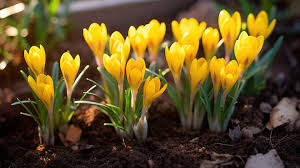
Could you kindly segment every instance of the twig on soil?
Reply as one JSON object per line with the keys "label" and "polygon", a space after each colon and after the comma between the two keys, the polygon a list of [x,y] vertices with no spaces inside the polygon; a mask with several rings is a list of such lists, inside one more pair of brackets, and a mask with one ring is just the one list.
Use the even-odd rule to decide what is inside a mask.
{"label": "twig on soil", "polygon": [[229,144],[217,143],[212,144],[215,145],[220,145],[224,146],[233,147],[234,145]]}
{"label": "twig on soil", "polygon": [[122,138],[122,144],[126,149],[127,147],[127,146],[125,142],[124,138]]}
{"label": "twig on soil", "polygon": [[292,136],[287,135],[280,139],[278,143],[274,145],[274,149],[275,148],[283,142],[291,139],[296,137],[300,135],[300,134],[295,134],[297,135],[290,135]]}

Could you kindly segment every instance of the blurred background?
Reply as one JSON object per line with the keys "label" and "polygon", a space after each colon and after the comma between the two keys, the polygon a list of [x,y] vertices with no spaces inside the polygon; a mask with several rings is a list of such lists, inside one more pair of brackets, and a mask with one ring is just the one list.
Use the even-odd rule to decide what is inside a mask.
{"label": "blurred background", "polygon": [[[83,28],[87,28],[92,22],[105,23],[109,34],[117,30],[121,32],[126,37],[128,29],[131,25],[137,26],[147,23],[154,18],[167,24],[167,31],[166,40],[172,40],[172,34],[170,24],[172,20],[177,19],[194,17],[199,21],[206,21],[208,26],[218,27],[217,22],[218,14],[221,9],[226,9],[231,13],[237,10],[241,13],[242,19],[245,23],[248,14],[251,13],[257,14],[260,10],[266,10],[271,21],[275,17],[277,21],[275,29],[268,41],[271,42],[265,44],[266,48],[270,47],[280,34],[285,36],[283,45],[275,61],[273,68],[273,74],[296,81],[297,77],[299,57],[297,53],[300,53],[300,39],[298,38],[300,34],[300,0],[188,0],[0,0],[0,77],[2,80],[0,84],[0,104],[4,102],[9,102],[14,97],[25,93],[29,93],[29,89],[25,84],[18,70],[26,69],[23,53],[24,49],[28,49],[32,46],[42,44],[45,48],[47,56],[47,72],[49,73],[53,63],[59,59],[62,53],[68,50],[73,54],[79,54],[82,58],[82,64],[89,64],[96,67],[93,55],[86,44],[82,35]],[[91,68],[91,75],[93,75],[93,70],[97,68]],[[297,79],[297,85],[300,90],[300,84]],[[285,76],[291,72],[293,75]]]}

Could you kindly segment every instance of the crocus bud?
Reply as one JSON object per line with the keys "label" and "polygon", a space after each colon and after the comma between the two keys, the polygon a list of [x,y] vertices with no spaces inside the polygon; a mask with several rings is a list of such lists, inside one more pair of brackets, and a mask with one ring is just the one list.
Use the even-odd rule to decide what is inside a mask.
{"label": "crocus bud", "polygon": [[126,66],[126,71],[127,79],[131,89],[134,91],[137,91],[143,81],[145,73],[146,67],[144,59],[135,60],[131,58],[128,62]]}
{"label": "crocus bud", "polygon": [[230,14],[225,10],[222,10],[219,15],[218,21],[219,25],[220,32],[222,37],[224,41],[225,48],[226,54],[225,60],[228,62],[230,58],[230,55],[233,49],[234,44],[240,32],[241,26],[241,18],[239,12],[235,12],[232,16],[231,18]]}
{"label": "crocus bud", "polygon": [[184,48],[177,42],[175,42],[171,45],[170,50],[167,46],[165,49],[165,54],[167,63],[173,75],[175,82],[178,82],[179,78],[180,80],[181,73],[183,66],[183,64],[185,59],[185,55]]}
{"label": "crocus bud", "polygon": [[199,87],[201,82],[202,85],[203,83],[206,79],[208,75],[209,71],[208,65],[207,61],[203,58],[197,59],[196,58],[192,61],[190,71],[191,92],[194,94]]}
{"label": "crocus bud", "polygon": [[220,80],[221,73],[220,75],[221,71],[221,70],[224,66],[225,68],[226,63],[224,59],[225,58],[221,58],[217,59],[215,55],[211,60],[209,66],[211,77],[213,84],[215,92],[218,92],[220,88],[221,84],[221,78]]}
{"label": "crocus bud", "polygon": [[238,64],[236,60],[232,60],[225,66],[221,69],[221,78],[222,88],[226,91],[224,92],[229,93],[230,90],[234,85],[238,79],[240,75],[241,71],[241,67]]}
{"label": "crocus bud", "polygon": [[152,101],[162,94],[166,89],[167,88],[167,84],[165,84],[161,89],[161,83],[159,78],[157,77],[154,78],[150,80],[150,75],[146,80],[144,84],[143,101],[143,106],[147,108],[151,105]]}
{"label": "crocus bud", "polygon": [[202,39],[202,43],[204,51],[205,56],[208,62],[214,55],[217,49],[217,45],[219,41],[219,33],[218,29],[215,29],[211,27],[209,27],[204,31]]}
{"label": "crocus bud", "polygon": [[42,45],[40,45],[40,48],[36,47],[37,46],[32,46],[28,53],[25,49],[24,52],[24,57],[27,64],[31,70],[32,70],[36,77],[40,74],[43,74],[44,72],[46,60],[45,51]]}
{"label": "crocus bud", "polygon": [[39,74],[36,81],[30,75],[28,78],[28,82],[30,86],[39,99],[41,100],[46,107],[47,109],[51,109],[53,107],[54,99],[54,87],[52,78],[49,75]]}
{"label": "crocus bud", "polygon": [[125,73],[125,69],[126,61],[122,53],[118,52],[114,54],[113,54],[110,56],[109,56],[106,54],[104,54],[103,59],[104,66],[108,73],[110,73],[117,81],[119,83],[123,82],[124,77]]}
{"label": "crocus bud", "polygon": [[261,51],[264,41],[264,37],[262,36],[256,37],[252,36],[248,36],[248,35],[244,30],[239,37],[240,38],[236,41],[234,50],[235,54],[235,56],[238,62],[242,67],[243,70],[247,68],[253,61],[259,53]]}
{"label": "crocus bud", "polygon": [[199,41],[206,27],[206,22],[202,22],[199,24],[197,20],[194,18],[190,18],[188,19],[184,18],[180,21],[179,25],[177,21],[172,21],[171,27],[172,25],[172,30],[173,34],[177,40],[178,41],[180,42],[184,34],[188,32],[190,33],[194,33],[194,34]]}
{"label": "crocus bud", "polygon": [[90,48],[93,52],[96,58],[97,64],[99,67],[103,67],[103,61],[102,63],[103,54],[105,49],[107,38],[107,30],[105,24],[103,23],[100,25],[96,23],[92,23],[87,30],[85,27],[83,30],[83,35],[86,42],[89,46]]}
{"label": "crocus bud", "polygon": [[265,39],[267,39],[272,32],[274,28],[276,23],[276,19],[273,19],[271,23],[269,25],[269,21],[267,13],[263,10],[257,15],[256,19],[255,16],[251,13],[249,14],[247,18],[247,22],[249,34],[252,36],[253,36],[257,37],[261,35],[264,36]]}
{"label": "crocus bud", "polygon": [[150,54],[150,58],[153,62],[154,61],[156,60],[156,56],[160,46],[164,38],[166,30],[166,26],[164,22],[160,23],[157,20],[153,19],[153,21],[152,19],[148,25],[149,27],[148,36],[149,40],[148,41],[148,49]]}
{"label": "crocus bud", "polygon": [[69,52],[65,52],[61,57],[60,61],[60,65],[61,71],[63,75],[66,85],[68,91],[68,95],[70,96],[72,87],[74,83],[76,77],[80,66],[80,57],[81,56],[77,55],[74,60],[73,58]]}
{"label": "crocus bud", "polygon": [[139,26],[137,30],[136,29],[134,26],[131,26],[128,31],[128,36],[130,40],[131,45],[135,54],[137,57],[137,59],[145,57],[144,56],[144,55],[148,42],[148,30],[142,25],[143,26]]}

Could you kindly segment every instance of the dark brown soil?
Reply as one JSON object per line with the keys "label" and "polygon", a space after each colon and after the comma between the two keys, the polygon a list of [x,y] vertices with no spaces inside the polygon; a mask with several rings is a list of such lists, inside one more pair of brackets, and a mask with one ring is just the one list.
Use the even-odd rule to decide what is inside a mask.
{"label": "dark brown soil", "polygon": [[[252,138],[241,137],[233,142],[229,137],[227,132],[223,134],[218,134],[210,132],[206,122],[200,131],[189,131],[182,129],[179,120],[177,113],[167,96],[164,95],[154,102],[150,110],[149,133],[149,138],[143,143],[139,143],[135,140],[131,141],[124,141],[119,138],[112,127],[103,126],[103,122],[109,122],[108,118],[94,107],[82,106],[72,120],[72,123],[78,126],[83,130],[83,134],[77,150],[71,147],[64,147],[57,138],[58,145],[51,147],[47,147],[39,146],[36,124],[31,119],[18,114],[23,109],[20,107],[14,107],[9,114],[2,116],[1,121],[0,151],[1,157],[0,167],[199,167],[203,160],[212,160],[211,152],[215,152],[221,154],[229,154],[233,156],[229,163],[226,167],[243,167],[249,156],[258,153],[266,153],[272,148],[276,149],[287,167],[295,167],[300,158],[300,129],[293,132],[287,132],[283,127],[275,129],[271,132],[266,129]],[[259,109],[259,105],[261,101],[269,102],[271,95],[277,94],[273,89],[278,90],[275,85],[269,82],[268,87],[262,91],[260,96],[247,98],[241,98],[238,103],[234,115],[230,124],[230,130],[239,125],[241,129],[247,126],[257,126],[263,128],[268,120],[268,115],[263,114]],[[6,108],[11,108],[7,103]]]}

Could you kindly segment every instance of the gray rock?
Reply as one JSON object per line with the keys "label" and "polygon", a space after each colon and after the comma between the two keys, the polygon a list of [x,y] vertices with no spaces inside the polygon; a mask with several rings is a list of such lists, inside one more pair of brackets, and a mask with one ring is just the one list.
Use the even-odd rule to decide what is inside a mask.
{"label": "gray rock", "polygon": [[260,104],[260,112],[261,110],[264,114],[265,113],[269,114],[272,110],[272,108],[270,104],[263,102]]}
{"label": "gray rock", "polygon": [[275,149],[273,149],[268,152],[269,153],[263,154],[260,153],[256,155],[252,155],[249,157],[245,166],[245,168],[284,168],[284,166],[283,162]]}

